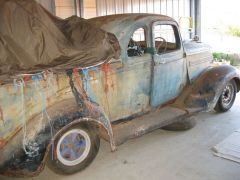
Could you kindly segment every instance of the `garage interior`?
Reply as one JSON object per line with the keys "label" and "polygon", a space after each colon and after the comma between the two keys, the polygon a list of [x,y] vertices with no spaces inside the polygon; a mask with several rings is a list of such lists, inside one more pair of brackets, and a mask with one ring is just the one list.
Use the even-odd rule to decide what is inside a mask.
{"label": "garage interior", "polygon": [[36,0],[40,3],[47,9],[54,14],[62,18],[66,18],[75,15],[87,19],[99,16],[111,15],[115,14],[134,13],[149,13],[166,15],[172,17],[180,23],[181,27],[182,33],[183,38],[192,38],[193,35],[201,36],[201,20],[200,16],[201,6],[201,0],[102,0],[98,1],[92,0],[54,0],[50,0],[46,1],[42,0]]}
{"label": "garage interior", "polygon": [[[214,147],[240,128],[240,95],[238,94],[233,108],[228,112],[218,114],[214,111],[199,114],[193,117],[196,122],[195,128],[185,131],[170,131],[159,129],[138,138],[130,140],[118,147],[117,151],[112,153],[109,148],[109,144],[102,139],[99,153],[91,165],[84,170],[73,175],[65,176],[59,175],[54,173],[46,167],[43,172],[38,177],[30,178],[35,180],[56,179],[72,180],[83,179],[92,180],[96,179],[100,180],[111,179],[121,180],[122,179],[150,179],[189,180],[200,180],[204,179],[215,180],[240,180],[240,166],[239,162],[229,160],[214,155]],[[87,19],[95,17],[115,14],[136,13],[147,13],[167,15],[175,19],[179,24],[183,40],[190,40],[196,36],[204,42],[202,38],[202,26],[204,23],[202,16],[202,0],[36,0],[53,14],[61,18],[67,18],[74,15]],[[0,176],[0,179],[6,180],[15,179],[9,177]],[[239,154],[239,147],[235,147]],[[29,178],[19,178],[23,180]]]}

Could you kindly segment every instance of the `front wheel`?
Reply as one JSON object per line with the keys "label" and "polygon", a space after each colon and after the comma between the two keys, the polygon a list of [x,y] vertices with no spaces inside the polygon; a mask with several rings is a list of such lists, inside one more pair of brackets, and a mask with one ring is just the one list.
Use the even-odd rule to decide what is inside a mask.
{"label": "front wheel", "polygon": [[61,133],[55,140],[54,144],[55,150],[54,154],[49,153],[48,163],[48,167],[55,172],[59,174],[72,174],[77,172],[83,169],[89,165],[93,161],[97,154],[99,149],[100,144],[100,140],[96,133],[95,129],[91,129],[84,126],[76,126],[68,129]]}
{"label": "front wheel", "polygon": [[224,88],[214,109],[215,111],[220,112],[225,112],[229,110],[233,105],[235,100],[237,91],[237,87],[235,82],[236,81],[232,80],[228,82]]}

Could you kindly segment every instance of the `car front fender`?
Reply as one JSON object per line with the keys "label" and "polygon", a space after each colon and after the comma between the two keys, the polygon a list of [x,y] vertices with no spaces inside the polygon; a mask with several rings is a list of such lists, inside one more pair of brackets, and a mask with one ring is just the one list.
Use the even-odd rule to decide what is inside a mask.
{"label": "car front fender", "polygon": [[194,81],[188,86],[187,86],[177,100],[177,104],[178,104],[185,107],[186,108],[194,108],[203,110],[207,111],[212,110],[215,106],[227,82],[233,79],[236,82],[237,86],[237,91],[239,91],[240,89],[240,76],[239,69],[238,71],[235,67],[228,65],[222,65],[218,66],[214,66],[207,69]]}

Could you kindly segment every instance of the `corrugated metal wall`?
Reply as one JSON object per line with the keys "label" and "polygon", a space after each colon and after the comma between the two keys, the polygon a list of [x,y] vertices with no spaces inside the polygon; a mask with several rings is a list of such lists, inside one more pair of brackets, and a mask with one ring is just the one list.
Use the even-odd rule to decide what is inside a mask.
{"label": "corrugated metal wall", "polygon": [[167,15],[179,20],[180,17],[189,17],[190,15],[190,0],[96,0],[97,4],[97,15],[100,16],[108,15],[112,14],[131,13],[153,13]]}
{"label": "corrugated metal wall", "polygon": [[189,39],[192,32],[190,25],[192,24],[190,19],[191,13],[190,11],[191,7],[191,0],[96,0],[97,16],[101,16],[114,14],[131,13],[151,13],[158,14],[167,15],[174,18],[180,25],[181,32],[183,39]]}

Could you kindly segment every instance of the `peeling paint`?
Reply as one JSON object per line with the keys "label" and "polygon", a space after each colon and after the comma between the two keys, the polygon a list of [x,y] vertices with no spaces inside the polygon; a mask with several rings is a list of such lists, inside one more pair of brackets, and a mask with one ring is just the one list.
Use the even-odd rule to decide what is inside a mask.
{"label": "peeling paint", "polygon": [[107,93],[108,93],[109,89],[109,82],[108,75],[110,71],[109,66],[109,64],[105,64],[105,62],[102,66],[101,64],[101,69],[103,72],[104,78],[103,82],[104,92]]}
{"label": "peeling paint", "polygon": [[1,119],[3,126],[5,123],[3,111],[0,105],[0,121]]}

